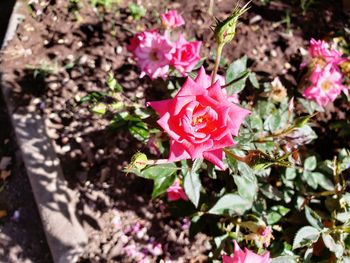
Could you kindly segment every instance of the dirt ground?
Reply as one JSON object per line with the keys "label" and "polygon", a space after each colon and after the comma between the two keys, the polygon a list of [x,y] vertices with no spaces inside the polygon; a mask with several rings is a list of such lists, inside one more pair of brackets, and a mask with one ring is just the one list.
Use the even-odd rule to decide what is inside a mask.
{"label": "dirt ground", "polygon": [[[213,35],[209,27],[214,21],[207,13],[209,1],[148,1],[144,5],[149,15],[139,21],[133,20],[127,7],[129,2],[125,0],[115,13],[97,11],[84,1],[84,5],[79,11],[80,21],[72,12],[68,12],[67,1],[58,0],[40,10],[40,15],[28,15],[19,28],[17,35],[1,57],[1,69],[11,75],[11,84],[16,95],[18,107],[41,112],[47,121],[48,133],[60,158],[66,178],[72,188],[78,189],[81,198],[77,208],[81,221],[89,235],[89,245],[81,262],[105,262],[112,260],[119,262],[132,262],[136,260],[128,255],[127,247],[150,251],[149,246],[162,243],[162,253],[153,257],[159,259],[170,259],[176,262],[203,262],[208,251],[208,246],[205,235],[198,235],[195,240],[190,241],[186,222],[174,219],[161,201],[150,201],[151,182],[130,175],[126,176],[122,171],[136,150],[146,151],[147,147],[130,136],[128,132],[123,130],[114,131],[107,128],[110,120],[92,115],[87,106],[77,104],[76,100],[94,91],[107,91],[106,78],[109,71],[113,71],[115,77],[122,86],[128,99],[142,103],[147,99],[161,99],[167,95],[161,89],[166,84],[162,81],[151,82],[148,78],[140,79],[138,70],[126,48],[127,41],[135,32],[154,27],[157,23],[158,14],[173,8],[180,10],[186,21],[185,30],[188,38],[194,37],[203,42],[202,56],[209,57],[213,52]],[[271,81],[273,77],[280,76],[286,87],[297,92],[295,87],[299,77],[299,65],[303,59],[302,52],[311,37],[320,38],[331,32],[341,30],[344,19],[339,1],[331,7],[327,1],[321,1],[321,5],[310,9],[302,16],[300,7],[292,5],[287,1],[273,1],[267,6],[261,5],[260,1],[254,1],[249,12],[243,16],[234,41],[223,51],[228,61],[247,54],[252,71],[256,72],[260,81]],[[214,7],[214,13],[220,20],[229,14],[235,2],[222,0]],[[47,260],[47,251],[45,245],[36,247],[33,251],[41,250],[40,259]],[[136,227],[144,230],[143,236],[135,236],[132,229]],[[7,181],[10,188],[12,180],[18,182],[12,175]],[[214,61],[208,58],[207,65],[210,70]],[[39,69],[39,78],[33,75],[35,69]],[[8,199],[5,185],[4,200]]]}
{"label": "dirt ground", "polygon": [[[16,144],[9,117],[6,111],[2,96],[0,95],[0,172],[0,210],[2,214],[0,217],[0,262],[11,262],[15,263],[26,262],[52,262],[40,219],[31,189],[21,158],[20,153]],[[13,0],[0,1],[0,8],[1,12],[0,21],[0,43],[2,43],[5,35],[9,18],[15,1]]]}

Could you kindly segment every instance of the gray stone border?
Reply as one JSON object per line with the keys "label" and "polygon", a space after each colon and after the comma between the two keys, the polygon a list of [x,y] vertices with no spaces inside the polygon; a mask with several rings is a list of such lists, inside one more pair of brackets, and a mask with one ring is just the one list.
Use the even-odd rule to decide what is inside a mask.
{"label": "gray stone border", "polygon": [[[15,108],[11,94],[11,85],[6,81],[7,77],[4,73],[0,72],[0,84],[15,133],[17,142],[20,148],[22,156],[30,182],[42,222],[47,241],[51,251],[52,257],[55,263],[69,263],[76,262],[86,246],[88,238],[77,218],[75,208],[79,197],[76,191],[69,189],[63,175],[59,160],[53,148],[52,143],[47,135],[43,117],[39,114],[35,112],[29,112],[23,109]],[[2,48],[4,48],[9,40],[14,37],[19,21],[24,17],[17,12],[23,3],[17,1],[10,19],[7,31],[4,39]]]}

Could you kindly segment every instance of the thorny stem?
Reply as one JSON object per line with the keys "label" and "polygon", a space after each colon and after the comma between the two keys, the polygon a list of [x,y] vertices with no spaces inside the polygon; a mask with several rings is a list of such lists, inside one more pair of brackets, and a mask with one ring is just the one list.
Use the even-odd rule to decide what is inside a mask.
{"label": "thorny stem", "polygon": [[225,148],[223,149],[225,153],[226,154],[237,160],[242,162],[247,163],[247,157],[242,157],[237,155]]}
{"label": "thorny stem", "polygon": [[338,157],[334,156],[333,163],[333,174],[335,182],[335,188],[336,194],[340,194],[342,191],[342,186],[341,182],[340,173],[338,165],[337,158]]}
{"label": "thorny stem", "polygon": [[217,73],[220,63],[222,52],[224,45],[225,44],[220,44],[217,46],[216,59],[213,72],[212,75],[211,84],[214,84],[216,77]]}
{"label": "thorny stem", "polygon": [[142,165],[154,165],[165,164],[169,163],[168,159],[160,159],[156,160],[152,160],[142,161],[138,161],[135,163]]}

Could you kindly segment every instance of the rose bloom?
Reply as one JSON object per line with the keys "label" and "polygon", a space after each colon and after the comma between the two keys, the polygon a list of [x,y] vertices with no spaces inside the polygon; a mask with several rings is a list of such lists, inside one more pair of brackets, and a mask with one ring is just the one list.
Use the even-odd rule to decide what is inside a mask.
{"label": "rose bloom", "polygon": [[130,41],[130,45],[128,46],[128,50],[132,52],[136,60],[138,65],[142,71],[140,77],[147,75],[152,79],[155,79],[159,77],[165,78],[167,76],[170,64],[174,50],[173,46],[166,36],[161,35],[154,31],[146,31],[141,33],[136,34]]}
{"label": "rose bloom", "polygon": [[331,65],[333,64],[329,64],[323,69],[320,65],[316,65],[310,77],[311,85],[303,91],[303,95],[306,99],[313,100],[322,107],[333,101],[340,95],[341,91],[347,92],[347,88],[342,83],[342,75],[336,68]]}
{"label": "rose bloom", "polygon": [[175,181],[167,190],[167,197],[169,201],[176,201],[181,199],[187,201],[188,199],[188,198],[185,193],[183,189],[180,184],[179,180],[175,180]]}
{"label": "rose bloom", "polygon": [[338,51],[334,48],[330,48],[329,44],[326,42],[322,40],[316,40],[312,38],[310,41],[309,54],[314,58],[320,58],[324,60],[328,63],[333,63],[331,64],[337,65],[345,61],[345,60],[347,60],[342,58],[342,53]]}
{"label": "rose bloom", "polygon": [[[238,94],[232,94],[232,95],[227,97],[228,101],[233,102],[231,103],[239,104],[239,99]],[[221,75],[217,74],[215,78],[215,81],[218,81],[220,86],[224,86],[225,84],[225,77]],[[206,75],[206,79],[204,81],[204,87],[208,88],[211,84],[212,74],[210,75]],[[222,92],[226,94],[228,94],[227,93],[226,89],[222,89]]]}
{"label": "rose bloom", "polygon": [[240,126],[245,119],[251,112],[230,102],[225,92],[222,90],[218,81],[208,87],[208,78],[202,66],[195,80],[188,78],[177,94],[174,98],[161,101],[156,101],[147,103],[160,114],[160,118],[157,123],[167,132],[171,139],[170,146],[169,162],[173,162],[185,159],[192,159],[203,158],[213,163],[221,169],[225,169],[223,161],[223,147],[234,146],[233,136],[237,136]]}
{"label": "rose bloom", "polygon": [[176,10],[171,10],[161,15],[161,19],[163,24],[166,28],[172,29],[178,27],[179,27],[185,24],[185,22],[181,15],[178,14]]}
{"label": "rose bloom", "polygon": [[234,256],[232,257],[225,255],[223,257],[222,263],[270,263],[271,261],[270,257],[270,253],[268,251],[263,254],[264,255],[259,255],[245,248],[243,252],[235,240],[234,243]]}
{"label": "rose bloom", "polygon": [[200,41],[194,41],[190,42],[185,39],[181,34],[179,38],[179,39],[175,44],[175,52],[173,56],[172,62],[172,66],[174,66],[182,75],[187,76],[187,72],[191,72],[197,63],[200,59],[200,55],[199,55],[202,42]]}

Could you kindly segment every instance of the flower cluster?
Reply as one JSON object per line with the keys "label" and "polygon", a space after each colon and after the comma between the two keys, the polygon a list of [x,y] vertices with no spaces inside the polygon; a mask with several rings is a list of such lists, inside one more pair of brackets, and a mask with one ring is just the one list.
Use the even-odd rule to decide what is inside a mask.
{"label": "flower cluster", "polygon": [[339,96],[342,91],[347,93],[347,88],[342,84],[343,76],[339,69],[338,65],[344,61],[341,53],[334,48],[331,48],[328,43],[322,40],[311,39],[310,44],[309,52],[312,58],[312,62],[310,63],[310,67],[311,73],[309,73],[309,79],[310,85],[303,91],[303,95],[306,99],[317,101],[315,102],[321,106],[324,106],[333,101]]}
{"label": "flower cluster", "polygon": [[183,35],[181,34],[177,36],[175,41],[172,41],[171,29],[181,26],[185,23],[182,17],[178,14],[176,10],[173,10],[161,15],[162,23],[167,30],[162,34],[154,29],[136,34],[130,41],[130,45],[128,46],[128,50],[133,53],[135,59],[141,71],[141,77],[148,75],[151,79],[155,79],[159,77],[166,78],[170,68],[175,69],[180,72],[183,76],[187,76],[187,72],[191,72],[200,59],[200,55],[201,41],[187,41]]}

